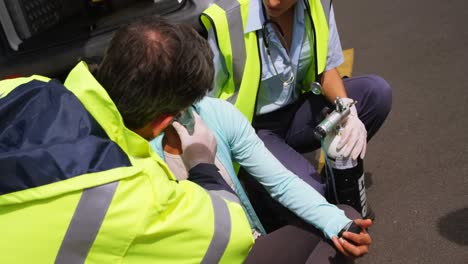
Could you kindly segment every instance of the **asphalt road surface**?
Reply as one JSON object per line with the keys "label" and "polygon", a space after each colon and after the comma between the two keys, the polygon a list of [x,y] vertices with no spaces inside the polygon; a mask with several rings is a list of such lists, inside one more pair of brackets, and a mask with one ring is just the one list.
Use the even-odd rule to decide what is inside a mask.
{"label": "asphalt road surface", "polygon": [[356,263],[468,263],[468,86],[467,82],[468,68],[468,4],[467,0],[425,1],[379,1],[364,0],[360,1],[334,1],[335,11],[343,48],[355,48],[353,76],[371,73],[377,74],[385,78],[393,88],[393,109],[381,130],[370,142],[365,162],[365,170],[372,175],[368,178],[368,199],[376,214],[376,221],[371,230],[373,241],[371,252]]}

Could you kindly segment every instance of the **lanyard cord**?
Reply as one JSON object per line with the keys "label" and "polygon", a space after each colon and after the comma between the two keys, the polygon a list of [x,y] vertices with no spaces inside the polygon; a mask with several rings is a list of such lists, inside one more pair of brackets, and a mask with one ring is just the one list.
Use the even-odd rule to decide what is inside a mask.
{"label": "lanyard cord", "polygon": [[264,45],[266,49],[267,53],[267,55],[272,65],[276,75],[282,82],[284,87],[285,87],[291,84],[295,81],[295,77],[293,71],[292,59],[289,52],[286,49],[286,54],[288,55],[289,63],[290,63],[291,71],[289,78],[285,79],[284,80],[280,74],[279,74],[274,62],[271,56],[270,47],[270,33],[267,27],[268,24],[270,24],[274,27],[278,28],[280,34],[276,34],[280,42],[283,47],[286,47],[286,43],[287,44],[280,26],[275,22],[271,20],[267,19],[266,19],[262,26],[262,34]]}

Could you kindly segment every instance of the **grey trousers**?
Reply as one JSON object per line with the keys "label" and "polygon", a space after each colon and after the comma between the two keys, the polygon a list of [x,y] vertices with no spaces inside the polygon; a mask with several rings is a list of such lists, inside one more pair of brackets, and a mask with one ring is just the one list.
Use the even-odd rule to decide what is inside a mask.
{"label": "grey trousers", "polygon": [[[352,260],[347,258],[338,251],[337,251],[332,242],[323,236],[322,232],[300,220],[298,218],[296,222],[285,226],[257,239],[246,260],[245,263],[249,264],[251,263],[260,264],[264,263],[275,264],[275,263],[282,264],[286,263],[291,264],[308,263],[313,264],[348,263],[352,263]],[[338,205],[338,207],[344,211],[348,218],[353,219],[360,218],[359,213],[349,206],[345,205]]]}

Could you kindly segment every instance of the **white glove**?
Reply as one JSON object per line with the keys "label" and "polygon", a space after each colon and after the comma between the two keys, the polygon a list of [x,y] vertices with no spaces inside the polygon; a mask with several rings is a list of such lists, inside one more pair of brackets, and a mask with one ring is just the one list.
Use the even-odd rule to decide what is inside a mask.
{"label": "white glove", "polygon": [[200,117],[196,112],[192,112],[195,120],[194,131],[192,135],[190,135],[185,127],[175,120],[172,125],[175,129],[180,137],[182,152],[183,152],[181,156],[184,163],[188,171],[200,163],[205,163],[214,164],[216,152],[217,144],[216,140],[213,134]]}
{"label": "white glove", "polygon": [[[343,127],[341,140],[338,143],[337,148],[344,157],[348,157],[351,155],[352,159],[356,160],[360,154],[361,159],[363,159],[365,155],[367,143],[367,131],[364,125],[360,119],[359,119],[355,105],[352,105],[350,109],[350,113],[342,125]],[[348,105],[355,101],[349,98],[342,98],[343,104]]]}

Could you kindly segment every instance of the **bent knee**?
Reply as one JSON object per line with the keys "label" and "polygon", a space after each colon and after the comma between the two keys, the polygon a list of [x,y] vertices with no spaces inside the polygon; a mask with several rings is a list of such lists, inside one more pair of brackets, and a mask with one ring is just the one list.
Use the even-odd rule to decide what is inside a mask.
{"label": "bent knee", "polygon": [[391,87],[387,81],[381,77],[377,75],[370,75],[369,77],[374,85],[373,84],[374,88],[375,86],[374,91],[378,94],[376,95],[382,98],[386,98],[390,100],[390,104],[391,103],[392,95],[392,91]]}
{"label": "bent knee", "polygon": [[392,105],[392,97],[393,97],[392,93],[392,89],[388,82],[384,79],[379,76],[374,76],[375,80],[378,86],[379,100],[379,111],[382,116],[387,116],[390,111],[391,111]]}
{"label": "bent knee", "polygon": [[368,90],[368,96],[372,97],[372,101],[376,103],[375,104],[376,109],[380,116],[387,116],[391,109],[392,105],[392,89],[388,82],[380,76],[376,75],[368,75],[364,77],[367,84]]}

